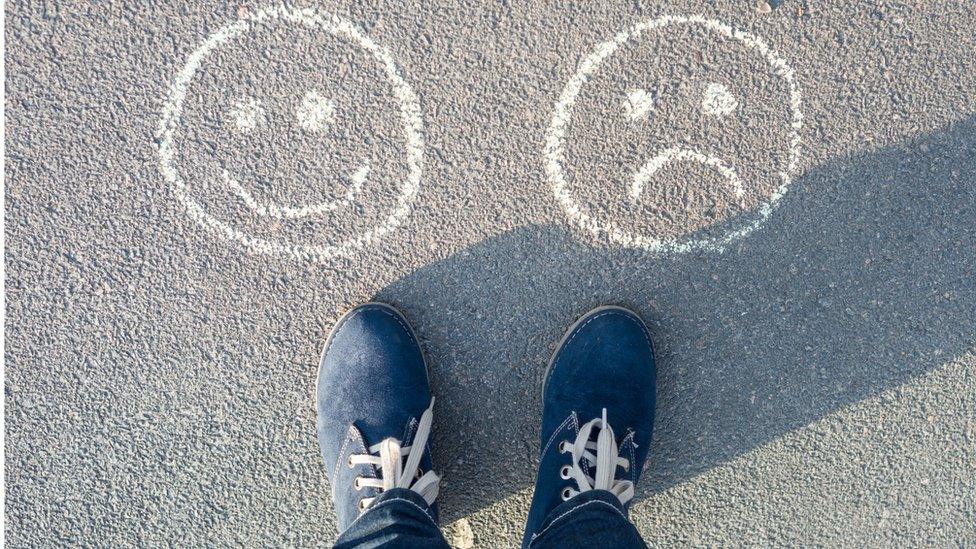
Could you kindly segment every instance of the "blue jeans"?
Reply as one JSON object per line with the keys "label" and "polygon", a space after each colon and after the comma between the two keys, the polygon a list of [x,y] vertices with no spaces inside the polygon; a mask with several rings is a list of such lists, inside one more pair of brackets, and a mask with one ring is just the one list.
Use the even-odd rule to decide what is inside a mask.
{"label": "blue jeans", "polygon": [[[579,495],[555,507],[532,538],[529,547],[534,548],[610,548],[646,548],[645,544],[616,497],[606,491],[592,490]],[[353,548],[448,547],[425,501],[416,493],[407,489],[392,489],[381,494],[371,508],[356,520],[340,536],[336,544],[336,548]]]}

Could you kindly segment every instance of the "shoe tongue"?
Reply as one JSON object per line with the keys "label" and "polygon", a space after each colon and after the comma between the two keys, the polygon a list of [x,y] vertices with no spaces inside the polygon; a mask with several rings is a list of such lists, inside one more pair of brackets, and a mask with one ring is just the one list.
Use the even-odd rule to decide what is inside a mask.
{"label": "shoe tongue", "polygon": [[388,429],[380,429],[367,425],[355,425],[361,435],[366,448],[369,449],[387,439],[392,438],[399,442],[401,447],[406,447],[411,445],[416,434],[417,427],[419,423],[415,418],[411,418],[403,423],[403,428],[397,431],[392,431]]}
{"label": "shoe tongue", "polygon": [[[582,471],[586,474],[591,477],[595,477],[596,471],[596,465],[595,461],[591,463],[589,460],[584,457],[580,461],[580,467]],[[588,450],[596,457],[598,457],[597,450],[593,449],[594,450]],[[596,440],[593,436],[592,442]]]}
{"label": "shoe tongue", "polygon": [[590,462],[584,458],[580,460],[579,467],[582,472],[587,476],[593,478],[596,473],[596,468],[594,464],[590,464]]}
{"label": "shoe tongue", "polygon": [[416,418],[411,418],[406,424],[399,438],[403,447],[412,445],[417,429],[419,422]]}
{"label": "shoe tongue", "polygon": [[380,423],[360,420],[355,421],[354,425],[361,435],[366,447],[369,448],[389,438],[393,438],[401,442],[403,446],[409,445],[415,433],[419,420],[405,414],[400,417],[386,419]]}
{"label": "shoe tongue", "polygon": [[[583,473],[591,477],[595,477],[596,471],[596,462],[592,463],[583,456],[580,460],[579,466]],[[602,431],[602,427],[594,427],[591,431],[587,442],[596,445]],[[596,448],[587,450],[596,457],[598,457],[598,453]]]}

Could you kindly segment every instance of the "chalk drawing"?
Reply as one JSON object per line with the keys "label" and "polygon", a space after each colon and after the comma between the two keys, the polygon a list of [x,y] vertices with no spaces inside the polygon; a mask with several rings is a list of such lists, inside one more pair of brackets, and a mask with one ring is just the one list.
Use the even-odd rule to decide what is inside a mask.
{"label": "chalk drawing", "polygon": [[351,183],[343,198],[304,206],[282,206],[269,202],[261,203],[225,169],[222,174],[224,184],[235,194],[251,209],[260,216],[284,219],[295,219],[318,215],[336,210],[346,205],[354,204],[362,188],[370,169],[368,164],[364,164],[349,177]]}
{"label": "chalk drawing", "polygon": [[654,103],[654,95],[642,89],[636,89],[629,92],[623,106],[624,112],[627,117],[632,120],[638,120],[646,117],[649,113],[653,111]]}
{"label": "chalk drawing", "polygon": [[235,121],[237,129],[243,133],[249,133],[256,128],[263,117],[263,109],[260,102],[253,98],[241,98],[231,110],[229,114],[231,118]]}
{"label": "chalk drawing", "polygon": [[710,83],[706,88],[703,94],[702,107],[703,113],[715,116],[725,116],[733,113],[738,106],[738,102],[734,96],[724,84],[718,83]]}
{"label": "chalk drawing", "polygon": [[[571,223],[594,236],[616,245],[642,249],[655,254],[683,253],[695,250],[722,252],[728,244],[751,233],[763,225],[787,191],[798,168],[801,146],[800,131],[802,127],[801,95],[791,66],[759,37],[715,20],[697,16],[664,16],[643,21],[600,44],[579,63],[576,71],[565,85],[555,105],[554,113],[547,132],[543,152],[545,169],[555,198]],[[779,186],[751,212],[743,223],[719,236],[687,240],[662,239],[650,234],[635,234],[620,227],[612,220],[598,220],[577,201],[570,191],[565,170],[565,148],[567,131],[571,125],[575,104],[582,89],[595,74],[603,62],[625,44],[640,38],[643,33],[671,26],[697,26],[717,35],[723,42],[730,40],[745,46],[766,60],[771,74],[783,80],[788,90],[787,102],[790,112],[787,162],[778,172]],[[665,149],[643,165],[635,174],[629,189],[630,200],[638,200],[652,176],[665,165],[679,161],[698,162],[719,172],[729,184],[738,198],[745,192],[733,166],[719,158],[691,148],[679,147]],[[703,91],[702,112],[716,116],[725,116],[736,110],[738,102],[725,85],[713,83]],[[653,111],[653,96],[645,90],[630,91],[623,105],[624,114],[632,119],[644,117]]]}
{"label": "chalk drawing", "polygon": [[[394,230],[409,213],[420,186],[424,145],[422,134],[421,111],[417,97],[402,75],[389,50],[375,42],[350,22],[340,17],[324,13],[314,8],[294,8],[282,5],[257,11],[212,33],[191,53],[171,84],[164,102],[158,130],[159,144],[158,153],[162,175],[190,217],[222,239],[238,242],[253,253],[285,255],[299,259],[323,261],[353,253]],[[177,162],[179,145],[175,136],[180,124],[185,99],[197,72],[213,52],[249,32],[270,20],[327,32],[361,48],[379,63],[397,101],[405,145],[405,174],[390,212],[371,228],[345,237],[337,236],[332,244],[295,244],[255,237],[210,213],[191,193]],[[318,215],[351,204],[356,200],[370,171],[367,161],[354,173],[348,176],[349,183],[346,194],[341,199],[309,205],[284,206],[258,200],[224,169],[220,183],[228,188],[253,211],[262,216],[291,219]],[[295,112],[298,122],[306,131],[319,132],[327,130],[335,112],[334,103],[311,90]],[[260,102],[243,98],[230,113],[240,131],[249,132],[259,125],[263,116]]]}
{"label": "chalk drawing", "polygon": [[635,201],[639,199],[646,184],[657,171],[668,163],[678,161],[694,161],[713,168],[721,174],[729,183],[735,196],[741,198],[745,191],[735,169],[720,158],[708,155],[693,149],[679,148],[669,148],[656,155],[641,167],[635,175],[630,188],[630,198]]}
{"label": "chalk drawing", "polygon": [[296,109],[296,117],[301,127],[307,131],[314,133],[320,133],[324,132],[332,121],[335,114],[335,104],[314,90],[308,92],[304,98],[302,104]]}

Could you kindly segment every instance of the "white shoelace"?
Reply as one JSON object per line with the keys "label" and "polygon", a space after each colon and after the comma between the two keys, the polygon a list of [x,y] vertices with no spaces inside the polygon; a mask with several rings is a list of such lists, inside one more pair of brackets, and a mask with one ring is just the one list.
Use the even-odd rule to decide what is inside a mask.
{"label": "white shoelace", "polygon": [[[432,504],[438,495],[440,478],[433,470],[420,475],[419,465],[426,448],[426,444],[431,430],[433,406],[433,397],[430,406],[422,415],[411,446],[402,446],[401,441],[391,437],[369,447],[370,454],[352,454],[349,458],[350,466],[368,464],[379,468],[379,478],[357,476],[353,486],[358,490],[368,487],[383,491],[395,488],[407,488],[421,495],[428,504]],[[363,498],[360,502],[360,512],[369,508],[376,498]],[[406,458],[405,464],[401,458]]]}
{"label": "white shoelace", "polygon": [[[601,418],[593,419],[582,426],[573,445],[566,441],[561,442],[559,448],[562,453],[569,451],[572,455],[572,464],[563,467],[560,473],[563,479],[574,479],[579,489],[565,488],[562,493],[562,500],[567,500],[583,492],[596,489],[611,491],[624,505],[634,497],[634,485],[630,480],[616,480],[616,469],[621,466],[625,471],[629,471],[630,464],[628,460],[618,456],[618,448],[613,431],[607,420],[607,412],[604,407]],[[591,477],[580,466],[581,460],[586,460],[591,467],[595,466],[595,476]],[[590,441],[593,429],[600,429],[595,441]]]}

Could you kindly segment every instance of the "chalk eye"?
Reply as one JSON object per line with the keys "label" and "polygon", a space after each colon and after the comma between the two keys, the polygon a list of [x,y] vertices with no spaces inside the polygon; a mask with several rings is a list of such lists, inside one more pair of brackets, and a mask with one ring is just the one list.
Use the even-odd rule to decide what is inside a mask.
{"label": "chalk eye", "polygon": [[241,97],[229,111],[229,115],[238,131],[242,133],[251,133],[264,118],[264,110],[260,102],[254,98],[246,97]]}
{"label": "chalk eye", "polygon": [[335,113],[335,106],[333,102],[319,94],[317,91],[312,90],[307,92],[301,104],[296,108],[295,115],[300,126],[305,130],[311,133],[321,133],[327,130],[333,121]]}
{"label": "chalk eye", "polygon": [[649,113],[653,112],[655,104],[655,99],[654,94],[643,89],[636,89],[629,91],[622,105],[624,115],[632,121],[636,121],[646,117]]}
{"label": "chalk eye", "polygon": [[702,103],[702,111],[706,114],[711,116],[722,117],[731,114],[738,106],[738,102],[735,97],[725,85],[713,82],[709,84],[703,92]]}

